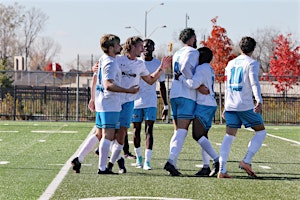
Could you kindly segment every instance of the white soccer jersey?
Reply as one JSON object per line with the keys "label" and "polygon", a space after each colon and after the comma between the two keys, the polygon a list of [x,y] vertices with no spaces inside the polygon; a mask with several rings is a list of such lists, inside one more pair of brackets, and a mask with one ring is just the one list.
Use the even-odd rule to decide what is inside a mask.
{"label": "white soccer jersey", "polygon": [[[199,53],[196,49],[189,46],[184,46],[184,47],[178,50],[174,55],[172,61],[173,67],[173,71],[175,72],[180,71],[183,75],[185,77],[188,79],[192,78],[195,71],[195,68],[198,64],[199,57]],[[196,99],[196,91],[193,89],[188,87],[180,81],[173,79],[171,88],[170,93],[170,98],[184,97],[195,101]]]}
{"label": "white soccer jersey", "polygon": [[225,111],[244,111],[249,110],[254,108],[253,94],[256,101],[262,104],[262,99],[259,81],[258,78],[259,67],[259,63],[250,57],[246,55],[241,55],[236,58],[230,61],[225,69],[226,82],[225,83]]}
{"label": "white soccer jersey", "polygon": [[[157,107],[157,100],[156,89],[156,85],[155,83],[151,85],[150,85],[143,80],[141,79],[139,86],[140,86],[140,89],[134,102],[134,108],[136,109],[152,107]],[[159,59],[154,58],[150,61],[144,61],[145,64],[149,72],[152,73],[156,71],[160,65],[161,63]],[[158,81],[160,82],[165,80],[165,73],[164,73],[159,77]]]}
{"label": "white soccer jersey", "polygon": [[[140,59],[131,60],[125,55],[121,55],[123,56],[117,56],[116,59],[119,66],[121,70],[122,75],[121,82],[121,87],[128,88],[129,88],[135,85],[139,85],[141,77],[141,76],[145,76],[150,74],[146,67],[144,62]],[[137,94],[132,94],[122,93],[121,96],[121,104],[123,104],[127,102],[134,101],[136,98]]]}
{"label": "white soccer jersey", "polygon": [[105,80],[113,80],[114,84],[119,85],[120,87],[121,79],[121,71],[114,58],[104,54],[99,60],[98,76],[96,85],[95,102],[95,107],[97,112],[119,112],[121,109],[120,94],[122,93],[107,91],[103,86],[104,79]]}
{"label": "white soccer jersey", "polygon": [[204,85],[209,89],[210,93],[211,94],[206,95],[202,94],[198,91],[196,91],[196,97],[197,95],[196,103],[200,105],[211,106],[217,106],[214,93],[214,84],[215,76],[214,71],[212,67],[209,63],[204,63],[196,67],[196,71],[192,79],[186,79],[185,77],[181,76],[179,78],[180,82],[181,81],[189,87],[195,90],[196,89],[201,85],[203,84]]}

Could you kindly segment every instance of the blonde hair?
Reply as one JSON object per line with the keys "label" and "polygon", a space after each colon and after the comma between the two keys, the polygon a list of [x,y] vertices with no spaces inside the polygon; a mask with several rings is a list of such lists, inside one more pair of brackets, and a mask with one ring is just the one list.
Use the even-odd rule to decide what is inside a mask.
{"label": "blonde hair", "polygon": [[125,43],[123,47],[123,52],[126,53],[130,52],[131,48],[131,45],[135,46],[137,43],[142,42],[144,41],[140,38],[141,37],[135,36],[128,38]]}
{"label": "blonde hair", "polygon": [[106,34],[102,36],[100,40],[100,46],[104,53],[108,53],[109,48],[110,46],[114,46],[116,43],[120,43],[120,38],[118,36],[111,34]]}

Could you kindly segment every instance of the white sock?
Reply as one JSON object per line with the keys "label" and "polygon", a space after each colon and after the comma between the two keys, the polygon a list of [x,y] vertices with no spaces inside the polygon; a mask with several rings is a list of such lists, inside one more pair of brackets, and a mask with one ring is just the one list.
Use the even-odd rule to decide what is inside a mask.
{"label": "white sock", "polygon": [[210,142],[206,137],[203,136],[197,141],[198,143],[202,148],[203,149],[208,153],[211,158],[213,158],[214,161],[217,161],[218,160],[218,156],[212,146]]}
{"label": "white sock", "polygon": [[119,144],[116,140],[115,140],[114,144],[112,148],[112,151],[110,159],[109,163],[110,161],[113,164],[119,159],[124,145]]}
{"label": "white sock", "polygon": [[222,143],[220,147],[220,155],[219,159],[220,165],[220,173],[227,173],[226,166],[226,165],[229,155],[231,145],[233,142],[235,138],[236,137],[228,134],[226,134],[223,139]]}
{"label": "white sock", "polygon": [[255,155],[260,148],[266,136],[266,130],[260,130],[262,131],[257,131],[249,143],[247,152],[243,161],[246,163],[251,164],[253,156]]}
{"label": "white sock", "polygon": [[174,160],[178,159],[178,157],[182,149],[184,142],[186,136],[188,131],[185,129],[178,129],[175,135],[174,139],[170,145],[170,152],[168,160],[170,163],[174,165]]}
{"label": "white sock", "polygon": [[80,163],[83,163],[85,156],[94,149],[95,146],[99,141],[96,135],[94,134],[92,135],[91,135],[82,148],[79,153],[78,156],[77,156]]}
{"label": "white sock", "polygon": [[208,168],[210,165],[210,157],[208,153],[202,148],[201,152],[202,156],[203,164],[203,168]]}
{"label": "white sock", "polygon": [[134,151],[136,155],[136,157],[138,157],[142,156],[142,151],[141,147],[137,147],[139,148],[134,148]]}
{"label": "white sock", "polygon": [[150,149],[146,149],[145,152],[145,162],[150,162],[152,157],[152,150]]}
{"label": "white sock", "polygon": [[106,139],[103,137],[100,142],[99,145],[99,168],[101,171],[105,171],[106,167],[107,160],[108,158],[109,150],[111,142],[110,140]]}

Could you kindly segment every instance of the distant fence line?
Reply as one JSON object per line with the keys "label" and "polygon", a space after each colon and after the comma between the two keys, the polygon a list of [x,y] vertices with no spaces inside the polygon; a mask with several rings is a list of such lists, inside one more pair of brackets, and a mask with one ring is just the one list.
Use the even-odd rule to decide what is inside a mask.
{"label": "distant fence line", "polygon": [[[85,73],[72,72],[67,73],[63,72],[54,74],[53,72],[18,73],[14,72],[9,72],[15,80],[13,88],[6,88],[0,87],[0,120],[39,120],[62,121],[94,121],[96,115],[89,111],[87,107],[91,93],[90,88],[91,72]],[[300,97],[299,86],[291,90],[284,94],[276,92],[276,88],[267,81],[261,81],[262,92],[264,101],[262,113],[265,123],[274,124],[300,124]],[[218,107],[214,120],[215,123],[226,123],[221,117],[221,111],[223,110],[224,98],[224,84],[215,83],[215,94]],[[163,108],[163,103],[160,97],[158,100],[158,107],[157,120],[161,120],[160,112]],[[171,85],[172,75],[167,73],[166,80],[166,86],[169,92]],[[169,122],[171,122],[171,113],[169,113]],[[32,83],[39,83],[38,85]],[[44,79],[44,85],[42,85]]]}

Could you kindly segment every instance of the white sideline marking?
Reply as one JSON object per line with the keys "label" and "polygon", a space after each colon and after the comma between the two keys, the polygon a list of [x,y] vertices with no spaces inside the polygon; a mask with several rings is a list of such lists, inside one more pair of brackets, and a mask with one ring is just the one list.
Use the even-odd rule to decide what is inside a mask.
{"label": "white sideline marking", "polygon": [[0,161],[0,165],[4,165],[9,163],[9,161]]}
{"label": "white sideline marking", "polygon": [[193,199],[179,198],[175,198],[159,197],[146,197],[130,196],[124,196],[122,197],[119,196],[115,197],[103,197],[89,198],[79,199],[82,200],[120,200],[125,199],[123,200],[136,199],[146,199],[163,200],[191,200]]}
{"label": "white sideline marking", "polygon": [[0,141],[3,141],[1,138]]}
{"label": "white sideline marking", "polygon": [[[268,136],[272,137],[286,141],[294,143],[300,145],[300,142],[293,140],[281,137],[277,136],[267,133]],[[245,129],[251,131],[255,131],[253,129],[249,128],[245,128]],[[275,130],[279,128],[274,128]]]}
{"label": "white sideline marking", "polygon": [[71,166],[71,162],[74,156],[75,157],[77,155],[82,147],[88,139],[90,135],[94,134],[95,130],[96,130],[96,126],[94,126],[85,140],[80,146],[77,150],[69,159],[64,165],[61,169],[60,171],[52,181],[45,191],[44,192],[39,198],[39,200],[46,200],[50,199],[62,181],[68,172]]}
{"label": "white sideline marking", "polygon": [[263,166],[259,165],[259,167],[261,167],[263,169],[271,169],[271,167],[267,166]]}
{"label": "white sideline marking", "polygon": [[18,133],[20,131],[0,131],[0,132],[5,133]]}
{"label": "white sideline marking", "polygon": [[78,131],[60,131],[56,130],[52,131],[46,130],[39,130],[37,131],[30,131],[33,133],[78,133]]}

